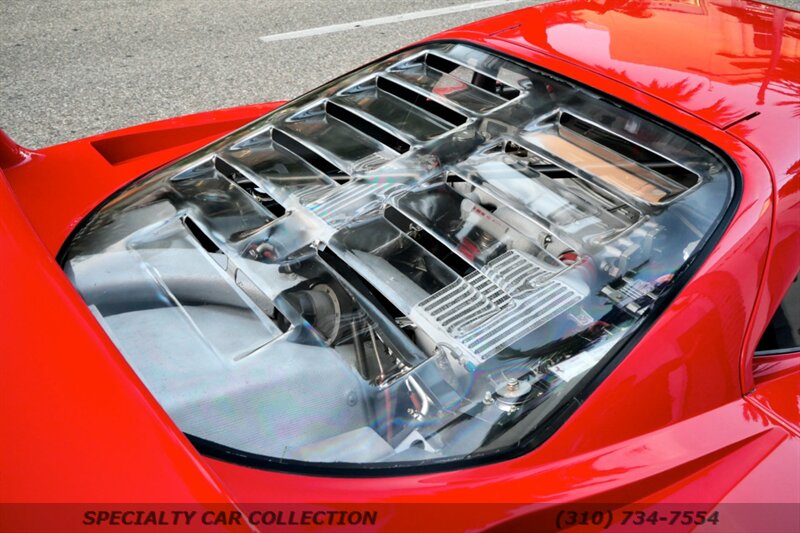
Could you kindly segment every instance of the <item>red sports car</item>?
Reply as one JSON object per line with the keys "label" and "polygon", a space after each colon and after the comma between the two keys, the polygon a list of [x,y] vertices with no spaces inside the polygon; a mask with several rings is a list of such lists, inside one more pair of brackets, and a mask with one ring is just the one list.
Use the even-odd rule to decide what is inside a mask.
{"label": "red sports car", "polygon": [[0,529],[103,529],[113,526],[254,529],[324,527],[411,530],[699,529],[714,531],[798,531],[800,521],[800,14],[743,0],[568,0],[509,13],[442,33],[385,57],[293,100],[211,112],[148,124],[30,152],[0,137],[1,349],[0,363],[4,432],[0,457]]}

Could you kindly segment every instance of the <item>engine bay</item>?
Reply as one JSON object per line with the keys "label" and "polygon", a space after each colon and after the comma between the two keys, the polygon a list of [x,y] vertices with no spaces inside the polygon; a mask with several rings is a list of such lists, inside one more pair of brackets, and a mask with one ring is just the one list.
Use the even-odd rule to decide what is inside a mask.
{"label": "engine bay", "polygon": [[642,114],[564,80],[466,44],[436,43],[411,49],[331,82],[198,152],[146,176],[121,191],[89,218],[70,243],[64,266],[68,276],[139,377],[185,434],[279,463],[400,464],[449,460],[519,447],[650,312],[715,229],[732,197],[731,169],[712,149]]}

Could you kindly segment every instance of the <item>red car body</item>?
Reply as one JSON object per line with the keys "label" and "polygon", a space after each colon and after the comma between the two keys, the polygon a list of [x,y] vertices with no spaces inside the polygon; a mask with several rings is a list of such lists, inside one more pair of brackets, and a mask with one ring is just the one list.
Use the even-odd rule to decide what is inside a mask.
{"label": "red car body", "polygon": [[[546,530],[557,527],[540,517],[554,504],[591,503],[610,510],[625,504],[699,504],[702,511],[721,510],[720,530],[792,529],[797,515],[754,507],[751,512],[725,504],[783,503],[795,508],[800,500],[800,353],[754,358],[755,347],[800,266],[800,13],[740,0],[670,2],[650,0],[632,2],[569,0],[516,11],[439,34],[430,40],[461,40],[480,44],[554,72],[635,105],[710,142],[733,158],[743,177],[737,209],[724,234],[689,283],[618,366],[560,428],[540,447],[518,458],[460,470],[384,478],[325,478],[254,469],[200,456],[142,384],[67,279],[54,258],[71,232],[102,200],[141,175],[199,147],[277,107],[280,102],[198,114],[125,129],[34,151],[19,148],[7,137],[0,138],[0,236],[3,319],[0,323],[0,379],[4,426],[0,464],[0,501],[7,503],[79,503],[87,506],[63,512],[79,527],[83,511],[97,504],[327,504],[344,508],[349,504],[382,509],[377,525],[398,529],[437,530],[538,525]],[[24,511],[7,505],[3,520],[25,528]],[[483,506],[381,507],[402,504],[495,503]]]}

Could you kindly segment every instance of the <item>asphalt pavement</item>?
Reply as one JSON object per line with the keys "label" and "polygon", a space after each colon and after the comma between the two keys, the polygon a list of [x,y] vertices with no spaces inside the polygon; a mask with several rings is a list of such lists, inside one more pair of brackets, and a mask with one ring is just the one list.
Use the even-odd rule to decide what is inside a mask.
{"label": "asphalt pavement", "polygon": [[[257,1],[189,0],[152,1],[140,0],[111,1],[89,0],[0,0],[0,18],[3,30],[0,34],[0,126],[22,145],[36,148],[135,124],[195,112],[296,96],[335,76],[425,36],[481,18],[541,3],[545,0],[515,1],[478,9],[459,10],[485,0],[395,0],[391,2],[360,0],[269,0]],[[314,28],[386,17],[387,23],[315,35],[281,35]],[[800,9],[800,0],[781,0],[774,2]],[[435,16],[416,17],[428,10],[443,10]]]}
{"label": "asphalt pavement", "polygon": [[3,22],[0,45],[0,126],[22,145],[35,148],[135,124],[194,112],[295,97],[338,75],[414,41],[447,28],[541,2],[526,1],[327,34],[264,43],[259,37],[335,24],[470,4],[476,0],[397,0],[390,2],[355,0],[268,0],[259,2],[207,0],[135,1],[0,1],[0,18]]}

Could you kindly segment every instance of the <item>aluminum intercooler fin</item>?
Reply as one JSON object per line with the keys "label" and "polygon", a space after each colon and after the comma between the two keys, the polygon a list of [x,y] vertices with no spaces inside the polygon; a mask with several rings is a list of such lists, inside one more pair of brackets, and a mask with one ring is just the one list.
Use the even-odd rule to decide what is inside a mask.
{"label": "aluminum intercooler fin", "polygon": [[405,188],[404,184],[387,182],[378,183],[366,182],[351,182],[335,189],[330,193],[309,205],[308,209],[324,220],[328,224],[336,228],[344,226],[348,221],[369,210],[381,207],[386,197]]}
{"label": "aluminum intercooler fin", "polygon": [[435,293],[420,303],[412,312],[412,319],[430,324],[439,342],[461,348],[461,356],[476,365],[496,354],[570,308],[586,296],[588,288],[577,283],[560,279],[559,271],[546,268],[518,251],[511,250],[491,261],[483,271],[477,271]]}

